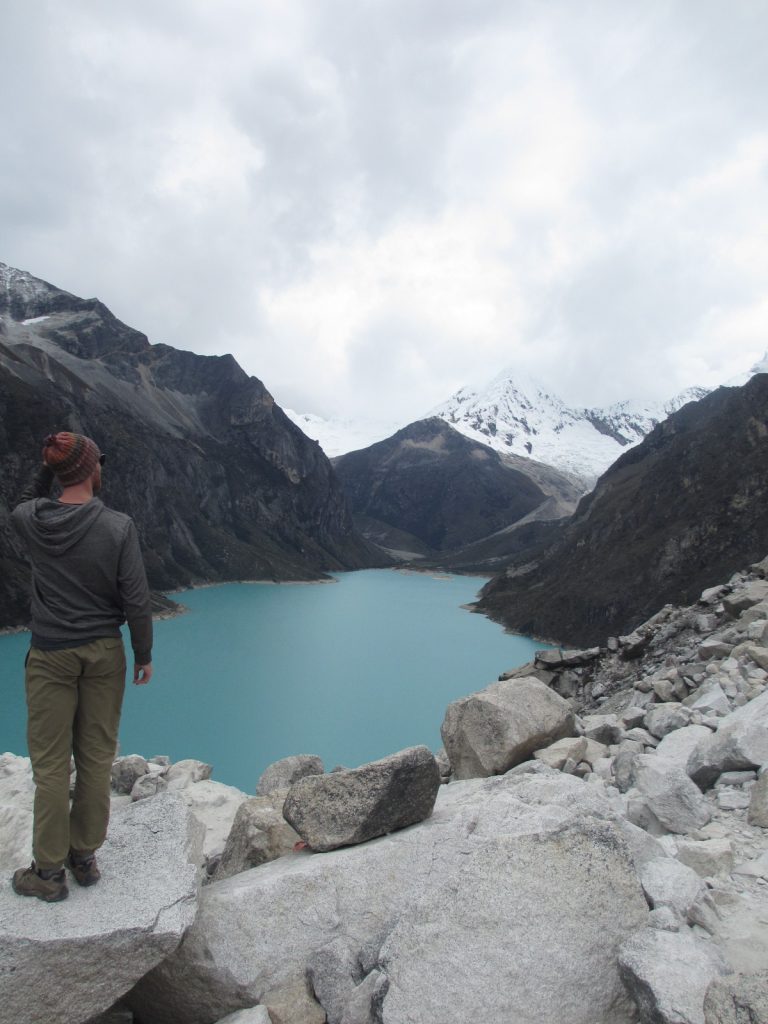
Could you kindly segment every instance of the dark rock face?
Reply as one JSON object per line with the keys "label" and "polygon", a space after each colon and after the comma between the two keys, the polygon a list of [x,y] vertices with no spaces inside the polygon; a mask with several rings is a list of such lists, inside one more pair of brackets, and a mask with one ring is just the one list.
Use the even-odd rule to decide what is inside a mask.
{"label": "dark rock face", "polygon": [[99,301],[79,299],[0,263],[0,626],[23,624],[28,616],[28,572],[9,525],[9,512],[30,475],[40,463],[43,437],[53,430],[67,429],[92,435],[107,454],[103,499],[134,517],[139,531],[151,586],[160,591],[196,582],[238,579],[314,579],[329,571],[382,564],[382,558],[355,532],[343,493],[324,452],[287,418],[260,381],[247,375],[231,356],[208,357],[149,343],[145,336],[121,323]]}
{"label": "dark rock face", "polygon": [[419,544],[435,551],[453,550],[492,533],[522,518],[545,502],[545,494],[527,475],[511,466],[496,452],[463,436],[438,417],[411,424],[384,441],[335,459],[334,464],[354,514],[367,519],[366,536],[376,522],[414,536]]}
{"label": "dark rock face", "polygon": [[600,479],[594,491],[582,500],[573,516],[554,531],[537,537],[517,554],[508,569],[485,586],[478,608],[514,630],[576,644],[598,643],[607,634],[629,633],[662,603],[692,603],[703,589],[729,576],[736,568],[762,557],[768,532],[768,375],[760,373],[741,388],[723,388],[682,408],[653,430],[639,446],[625,453]]}

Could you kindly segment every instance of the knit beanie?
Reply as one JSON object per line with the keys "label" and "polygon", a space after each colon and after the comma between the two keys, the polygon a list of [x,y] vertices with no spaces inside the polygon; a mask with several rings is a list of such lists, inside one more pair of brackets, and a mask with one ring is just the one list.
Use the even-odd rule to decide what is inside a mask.
{"label": "knit beanie", "polygon": [[82,482],[90,477],[99,463],[100,450],[93,440],[83,435],[63,431],[46,437],[44,441],[43,454],[43,461],[52,470],[63,487],[73,486]]}

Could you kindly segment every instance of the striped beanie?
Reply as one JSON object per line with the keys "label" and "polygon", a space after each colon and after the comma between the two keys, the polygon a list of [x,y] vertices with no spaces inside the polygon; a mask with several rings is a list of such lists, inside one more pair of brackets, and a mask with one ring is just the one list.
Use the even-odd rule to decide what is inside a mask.
{"label": "striped beanie", "polygon": [[44,438],[43,461],[54,473],[62,486],[67,487],[81,483],[91,476],[100,460],[100,450],[93,440],[83,435],[63,431]]}

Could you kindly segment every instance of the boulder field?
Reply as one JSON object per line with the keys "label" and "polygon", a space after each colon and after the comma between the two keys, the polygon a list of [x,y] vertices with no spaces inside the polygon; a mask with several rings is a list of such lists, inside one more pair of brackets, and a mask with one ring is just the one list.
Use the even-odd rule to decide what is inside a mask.
{"label": "boulder field", "polygon": [[114,762],[113,824],[100,857],[104,882],[53,906],[14,896],[9,873],[29,858],[32,788],[28,759],[0,756],[0,1004],[16,1024],[441,1024],[508,1021],[527,1024],[768,1024],[768,560],[705,592],[691,608],[666,607],[633,633],[588,650],[551,650],[447,708],[442,730],[445,750],[412,747],[358,768],[325,772],[319,758],[299,754],[269,767],[250,795],[212,781],[210,765],[128,755]]}

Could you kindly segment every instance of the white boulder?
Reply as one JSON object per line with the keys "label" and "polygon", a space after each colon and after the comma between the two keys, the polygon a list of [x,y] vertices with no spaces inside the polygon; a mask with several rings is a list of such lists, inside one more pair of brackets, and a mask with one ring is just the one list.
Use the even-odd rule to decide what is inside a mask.
{"label": "white boulder", "polygon": [[72,884],[68,899],[54,905],[14,894],[7,874],[0,878],[0,1003],[3,1019],[19,1024],[73,1024],[105,1011],[142,976],[174,951],[194,917],[197,903],[200,831],[179,799],[169,795],[120,807],[113,814],[106,842],[99,851],[100,883],[84,889]]}
{"label": "white boulder", "polygon": [[647,928],[630,938],[621,948],[619,956],[621,975],[637,1004],[643,1024],[705,1024],[704,1011],[704,998],[710,984],[725,972],[725,965],[712,944],[697,940],[686,927],[678,932]]}
{"label": "white boulder", "polygon": [[501,774],[530,758],[534,751],[544,748],[557,740],[574,734],[574,717],[570,704],[535,677],[529,676],[497,682],[478,692],[453,702],[448,706],[441,729],[444,744],[457,780]]}
{"label": "white boulder", "polygon": [[727,771],[749,769],[768,763],[768,689],[760,695],[732,712],[721,720],[717,732],[702,740],[691,753],[687,767],[687,772],[700,788],[705,789],[712,785],[720,774]]}
{"label": "white boulder", "polygon": [[[647,920],[648,910],[633,865],[634,850],[642,857],[650,841],[617,816],[617,804],[601,785],[589,786],[569,775],[546,773],[457,782],[440,788],[432,816],[419,824],[366,843],[321,854],[295,853],[204,888],[199,913],[182,946],[139,983],[129,999],[139,1017],[147,1010],[167,1024],[206,1024],[239,1007],[261,1003],[271,1009],[270,993],[306,984],[307,971],[319,952],[343,935],[351,948],[331,960],[339,965],[338,981],[328,991],[344,1024],[365,1020],[366,998],[380,1000],[380,1020],[451,1024],[477,1019],[561,1024],[567,1006],[569,1024],[628,1024],[633,1018],[617,973],[616,952],[622,941]],[[350,956],[359,964],[359,973],[350,979]],[[476,1016],[467,1012],[470,1005],[483,1008]],[[483,925],[475,932],[466,921]]]}

